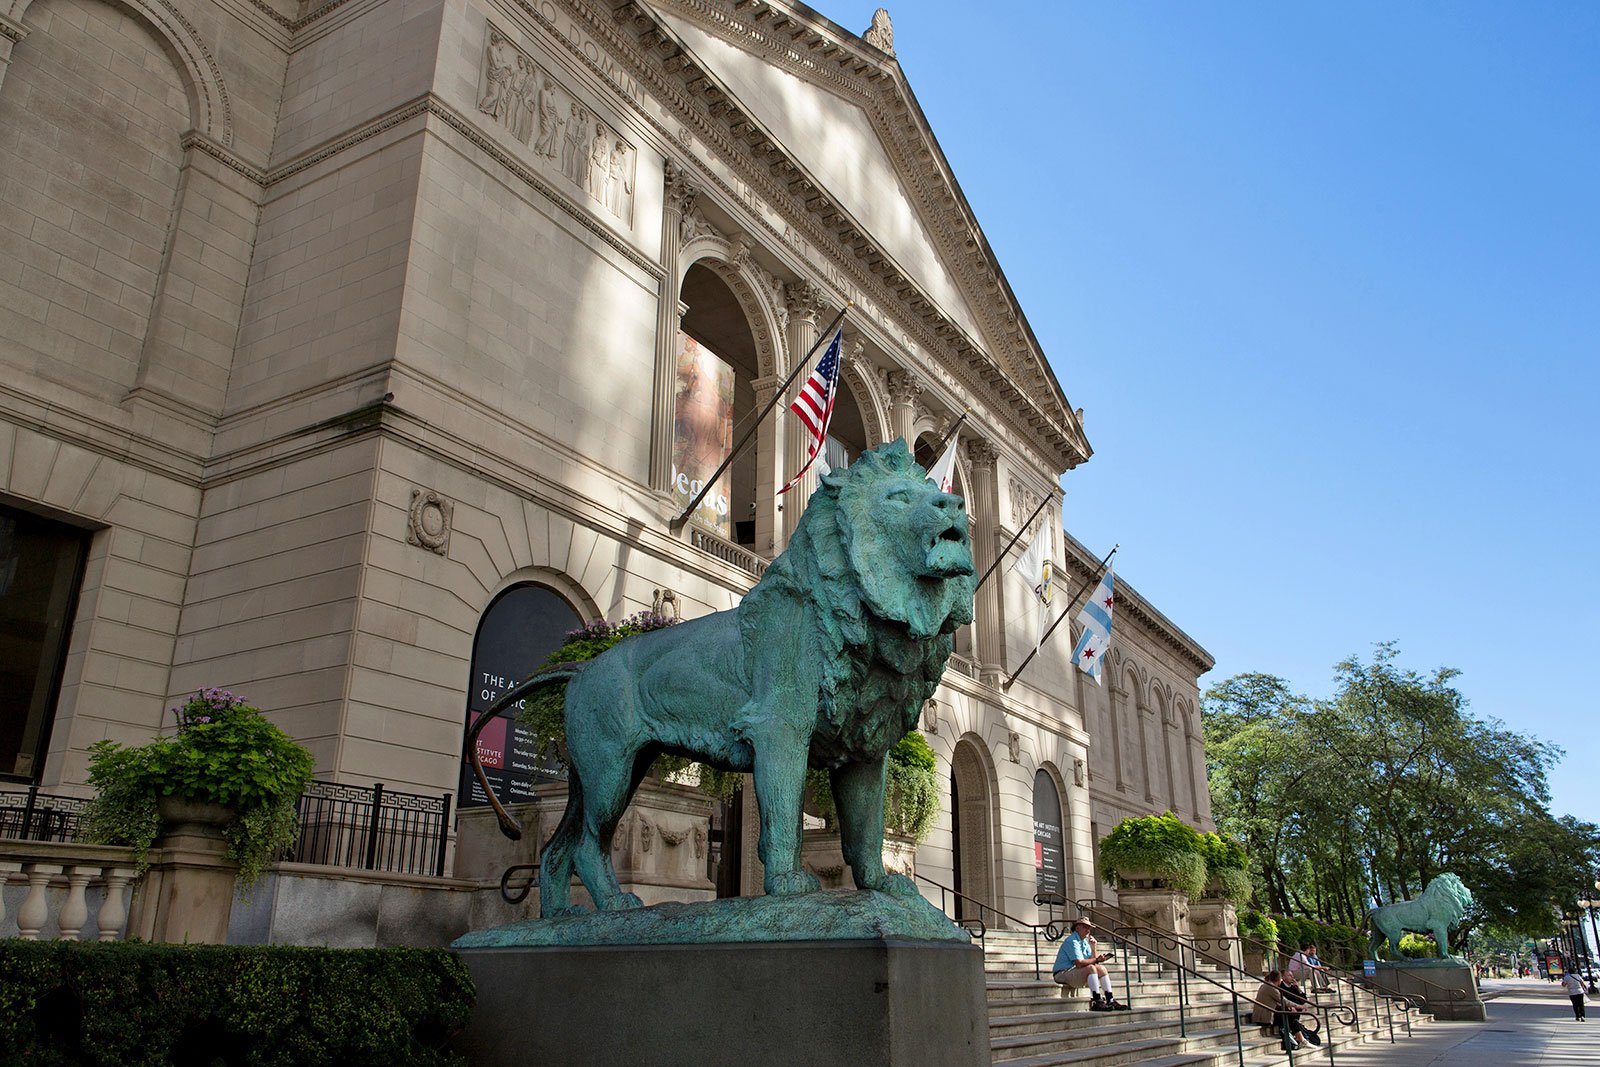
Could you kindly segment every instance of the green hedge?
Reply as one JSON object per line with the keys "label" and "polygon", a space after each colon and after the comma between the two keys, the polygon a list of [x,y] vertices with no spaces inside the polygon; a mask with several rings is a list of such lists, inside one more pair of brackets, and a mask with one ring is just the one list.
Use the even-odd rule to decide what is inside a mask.
{"label": "green hedge", "polygon": [[1367,939],[1361,931],[1342,924],[1332,924],[1295,916],[1277,916],[1277,923],[1283,935],[1283,947],[1285,952],[1293,953],[1302,944],[1308,941],[1318,946],[1318,955],[1324,964],[1341,969],[1359,969],[1367,947]]}
{"label": "green hedge", "polygon": [[318,1065],[443,1067],[464,1062],[444,1049],[448,1040],[465,1026],[476,994],[464,966],[449,952],[417,949],[353,950],[267,946],[189,946],[137,943],[31,942],[0,940],[0,1064],[48,1067],[314,1067]]}

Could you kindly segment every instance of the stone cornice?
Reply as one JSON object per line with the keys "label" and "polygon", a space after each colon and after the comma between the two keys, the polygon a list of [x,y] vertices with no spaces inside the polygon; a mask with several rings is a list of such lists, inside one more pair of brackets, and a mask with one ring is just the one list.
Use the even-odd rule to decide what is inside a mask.
{"label": "stone cornice", "polygon": [[[1183,661],[1196,668],[1198,674],[1203,674],[1215,667],[1215,661],[1208,651],[1158,610],[1119,575],[1116,580],[1114,593],[1117,618],[1131,618]],[[1099,558],[1069,533],[1065,533],[1066,566],[1076,577],[1085,578],[1098,574],[1097,566]]]}
{"label": "stone cornice", "polygon": [[[988,398],[996,414],[1015,435],[1015,448],[1040,456],[1045,465],[1057,469],[1075,466],[1090,454],[1079,433],[1054,422],[994,359],[937,309],[934,303],[821,188],[754,117],[741,112],[733,95],[694,56],[658,17],[632,0],[601,9],[584,0],[567,0],[567,9],[663,103],[729,167],[749,179],[750,188],[856,287],[886,309],[895,309],[900,327],[931,353],[942,356],[933,363],[952,394]],[[558,42],[565,38],[528,0],[511,0]],[[723,190],[732,204],[741,204],[742,196],[701,165],[701,181]],[[754,225],[772,234],[774,249],[784,247],[785,236],[755,212]],[[668,130],[642,107],[636,111],[671,144],[679,131]],[[579,59],[604,78],[598,66],[580,55]],[[1057,388],[1050,392],[1065,406]]]}

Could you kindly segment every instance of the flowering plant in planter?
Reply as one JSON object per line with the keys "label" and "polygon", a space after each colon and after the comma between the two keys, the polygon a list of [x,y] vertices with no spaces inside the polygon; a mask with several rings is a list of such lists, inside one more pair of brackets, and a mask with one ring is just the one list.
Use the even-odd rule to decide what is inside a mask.
{"label": "flowering plant in planter", "polygon": [[171,798],[220,806],[227,811],[222,831],[228,845],[227,855],[238,863],[241,892],[254,883],[274,857],[294,843],[297,829],[295,803],[312,779],[314,764],[311,754],[263,716],[260,711],[229,691],[212,688],[199,691],[173,710],[177,734],[129,748],[104,739],[91,747],[89,782],[99,790],[85,812],[82,836],[90,841],[134,847],[141,870],[146,865],[145,854],[161,830],[160,799]]}

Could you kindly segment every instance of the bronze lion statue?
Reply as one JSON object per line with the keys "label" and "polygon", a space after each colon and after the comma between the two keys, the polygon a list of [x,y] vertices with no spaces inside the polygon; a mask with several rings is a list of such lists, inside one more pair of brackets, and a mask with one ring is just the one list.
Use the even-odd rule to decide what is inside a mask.
{"label": "bronze lion statue", "polygon": [[1472,903],[1472,896],[1458,876],[1452,873],[1443,873],[1430,880],[1421,897],[1374,908],[1368,913],[1371,930],[1369,950],[1374,959],[1386,940],[1394,957],[1400,958],[1400,941],[1405,931],[1429,933],[1438,944],[1441,957],[1449,957],[1448,927],[1459,923]]}
{"label": "bronze lion statue", "polygon": [[[639,907],[639,897],[621,890],[610,860],[612,834],[637,787],[658,755],[673,753],[725,770],[753,773],[760,818],[759,850],[768,895],[799,894],[819,888],[799,861],[802,800],[807,766],[828,771],[839,817],[843,851],[857,887],[910,897],[918,893],[910,879],[884,871],[882,853],[887,752],[912,727],[943,674],[957,628],[970,621],[976,581],[963,499],[937,489],[900,440],[868,451],[847,468],[824,475],[786,549],[736,608],[628,638],[590,662],[549,667],[509,690],[475,723],[475,730],[539,686],[566,680],[565,729],[570,768],[568,805],[540,860],[540,900],[546,918],[568,912],[573,869],[600,909]],[[516,827],[496,804],[508,834]],[[469,758],[476,764],[476,745],[468,741]]]}

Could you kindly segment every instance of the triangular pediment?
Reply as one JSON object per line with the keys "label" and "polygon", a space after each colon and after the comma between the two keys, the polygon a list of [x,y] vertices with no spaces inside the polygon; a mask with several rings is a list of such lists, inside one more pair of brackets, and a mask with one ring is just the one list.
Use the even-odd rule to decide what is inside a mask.
{"label": "triangular pediment", "polygon": [[943,311],[976,337],[986,333],[922,216],[916,195],[908,186],[865,107],[825,85],[772,63],[769,58],[730,42],[668,9],[659,13],[690,51],[723,82],[742,107],[759,120],[857,223]]}
{"label": "triangular pediment", "polygon": [[700,97],[736,139],[751,145],[751,171],[778,177],[822,226],[903,301],[971,376],[999,395],[1032,436],[1070,468],[1090,456],[1079,413],[1072,410],[892,53],[839,27],[804,4],[781,0],[609,0],[636,18],[636,28],[667,72],[676,72],[688,94]]}

